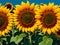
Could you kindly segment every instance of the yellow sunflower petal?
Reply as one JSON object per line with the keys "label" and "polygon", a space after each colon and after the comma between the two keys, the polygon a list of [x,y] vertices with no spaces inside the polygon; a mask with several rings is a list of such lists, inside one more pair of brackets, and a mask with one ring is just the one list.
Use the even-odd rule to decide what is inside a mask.
{"label": "yellow sunflower petal", "polygon": [[25,8],[26,7],[24,2],[21,3],[23,8]]}
{"label": "yellow sunflower petal", "polygon": [[31,11],[34,7],[34,3],[32,3],[30,7],[30,9]]}
{"label": "yellow sunflower petal", "polygon": [[46,27],[45,30],[44,28],[42,32],[45,34],[47,30]]}
{"label": "yellow sunflower petal", "polygon": [[47,29],[47,32],[50,36],[51,32],[51,29]]}
{"label": "yellow sunflower petal", "polygon": [[30,3],[31,2],[27,1],[26,6],[26,8],[29,8],[30,7]]}

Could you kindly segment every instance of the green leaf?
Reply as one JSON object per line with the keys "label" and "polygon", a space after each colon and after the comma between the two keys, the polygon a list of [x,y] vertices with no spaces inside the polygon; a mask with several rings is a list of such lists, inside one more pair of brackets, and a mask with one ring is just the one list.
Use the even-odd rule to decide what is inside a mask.
{"label": "green leaf", "polygon": [[43,39],[43,41],[38,44],[41,45],[52,45],[53,41],[52,39],[47,37],[48,36],[44,36]]}
{"label": "green leaf", "polygon": [[53,41],[50,37],[49,40],[48,38],[46,43],[48,44],[46,45],[52,45]]}
{"label": "green leaf", "polygon": [[6,41],[8,39],[4,38],[1,38],[1,39]]}
{"label": "green leaf", "polygon": [[37,34],[43,36],[43,35],[40,31],[40,33]]}
{"label": "green leaf", "polygon": [[21,34],[16,36],[17,37],[12,37],[10,42],[15,42],[17,44],[22,41],[23,38],[26,37],[26,34],[24,33]]}
{"label": "green leaf", "polygon": [[12,35],[15,36],[13,35],[17,32],[16,29],[12,29]]}
{"label": "green leaf", "polygon": [[45,36],[43,37],[43,41],[45,41],[49,38],[46,36]]}

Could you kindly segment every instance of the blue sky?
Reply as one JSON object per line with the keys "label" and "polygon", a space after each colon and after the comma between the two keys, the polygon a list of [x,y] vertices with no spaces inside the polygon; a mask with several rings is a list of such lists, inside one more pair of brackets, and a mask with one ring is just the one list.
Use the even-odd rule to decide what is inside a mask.
{"label": "blue sky", "polygon": [[[29,0],[31,4],[32,3],[34,2],[36,4],[44,3],[47,4],[50,2],[54,2],[56,5],[60,5],[60,0]],[[23,1],[26,2],[28,0],[0,0],[0,4],[1,2],[3,6],[6,2],[9,2],[13,4],[14,5],[19,4]]]}

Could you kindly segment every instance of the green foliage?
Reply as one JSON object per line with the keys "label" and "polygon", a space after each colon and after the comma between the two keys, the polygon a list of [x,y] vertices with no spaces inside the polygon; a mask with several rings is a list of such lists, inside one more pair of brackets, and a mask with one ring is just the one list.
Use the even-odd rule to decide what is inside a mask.
{"label": "green foliage", "polygon": [[40,42],[39,45],[52,45],[53,41],[53,39],[49,38],[46,36],[44,36],[43,39],[44,40]]}
{"label": "green foliage", "polygon": [[31,32],[26,33],[21,31],[17,31],[19,30],[15,28],[17,27],[13,27],[12,31],[7,35],[3,37],[0,37],[0,45],[60,45],[60,38],[55,38],[57,37],[52,34],[51,35],[45,34],[45,35],[40,31],[37,29],[36,30],[34,33],[29,33]]}
{"label": "green foliage", "polygon": [[14,37],[11,37],[11,38],[10,42],[15,42],[17,44],[21,41],[22,41],[23,38],[26,37],[26,34],[24,33],[21,34]]}
{"label": "green foliage", "polygon": [[0,37],[0,41],[5,40],[6,42],[7,38],[5,37]]}

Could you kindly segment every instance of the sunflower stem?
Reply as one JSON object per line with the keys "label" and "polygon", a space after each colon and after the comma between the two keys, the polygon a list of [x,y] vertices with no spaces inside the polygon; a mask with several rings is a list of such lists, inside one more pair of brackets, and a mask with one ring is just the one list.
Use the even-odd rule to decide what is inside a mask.
{"label": "sunflower stem", "polygon": [[29,36],[30,45],[32,45],[32,42],[30,32],[29,34],[28,32]]}

